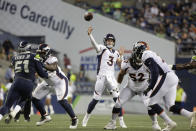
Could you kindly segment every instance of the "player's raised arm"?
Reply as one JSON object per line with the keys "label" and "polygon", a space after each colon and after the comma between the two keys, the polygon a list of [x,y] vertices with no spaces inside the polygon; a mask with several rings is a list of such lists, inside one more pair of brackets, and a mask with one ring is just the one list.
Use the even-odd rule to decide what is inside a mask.
{"label": "player's raised arm", "polygon": [[100,46],[95,40],[92,34],[93,28],[91,26],[87,29],[89,30],[87,31],[90,38],[91,42],[93,46],[96,50],[98,52],[100,52],[101,48]]}

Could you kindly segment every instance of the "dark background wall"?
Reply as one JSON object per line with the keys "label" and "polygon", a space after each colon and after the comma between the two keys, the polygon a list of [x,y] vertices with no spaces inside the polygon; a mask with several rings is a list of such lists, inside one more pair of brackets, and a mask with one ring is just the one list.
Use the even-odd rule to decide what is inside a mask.
{"label": "dark background wall", "polygon": [[[180,71],[176,71],[176,73],[181,81],[181,87],[183,88],[187,95],[187,99],[185,104],[185,108],[191,111],[192,111],[194,106],[196,106],[196,75],[190,73],[186,70],[182,70]],[[190,62],[191,58],[177,58],[176,61],[176,63],[183,63]]]}

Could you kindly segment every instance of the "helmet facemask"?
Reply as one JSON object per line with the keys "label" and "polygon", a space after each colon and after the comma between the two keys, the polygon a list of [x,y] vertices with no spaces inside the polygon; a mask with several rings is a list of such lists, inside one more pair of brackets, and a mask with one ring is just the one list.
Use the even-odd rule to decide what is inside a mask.
{"label": "helmet facemask", "polygon": [[138,57],[134,54],[132,54],[132,57],[130,59],[130,63],[135,70],[136,68],[136,70],[140,68],[143,64],[142,60],[140,60],[142,59]]}
{"label": "helmet facemask", "polygon": [[42,58],[43,58],[44,61],[48,58],[51,53],[50,48],[47,44],[41,44],[38,49],[37,52],[40,56]]}

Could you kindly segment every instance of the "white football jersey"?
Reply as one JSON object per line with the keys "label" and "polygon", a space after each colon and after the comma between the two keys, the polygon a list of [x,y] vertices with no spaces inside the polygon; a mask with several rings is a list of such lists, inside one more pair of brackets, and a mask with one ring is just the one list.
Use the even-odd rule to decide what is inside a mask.
{"label": "white football jersey", "polygon": [[[48,84],[52,86],[56,84],[61,80],[66,77],[64,73],[59,66],[57,66],[57,70],[55,71],[48,71],[49,77],[49,79],[45,79],[45,80]],[[58,62],[58,59],[57,58],[53,56],[49,56],[49,58],[44,62],[50,64],[57,62]]]}
{"label": "white football jersey", "polygon": [[142,61],[144,61],[144,62],[149,58],[153,58],[154,60],[158,65],[164,73],[166,73],[172,71],[171,69],[165,61],[159,56],[154,52],[149,50],[145,50],[147,51],[144,51],[142,57]]}
{"label": "white football jersey", "polygon": [[128,87],[132,89],[133,91],[138,92],[143,92],[146,88],[147,90],[148,84],[149,86],[150,73],[148,69],[144,64],[137,70],[132,67],[129,61],[126,60],[121,63],[121,69],[126,71],[126,74],[128,74]]}
{"label": "white football jersey", "polygon": [[98,62],[97,71],[97,75],[114,75],[114,65],[115,65],[118,58],[120,57],[119,52],[113,49],[112,50],[112,51],[105,46],[104,45],[100,45],[101,47],[101,51],[97,53],[99,54],[97,56]]}

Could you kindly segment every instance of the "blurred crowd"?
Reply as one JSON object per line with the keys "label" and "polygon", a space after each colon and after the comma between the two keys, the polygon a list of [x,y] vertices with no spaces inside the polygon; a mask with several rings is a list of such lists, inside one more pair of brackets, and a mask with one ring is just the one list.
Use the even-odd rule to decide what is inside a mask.
{"label": "blurred crowd", "polygon": [[163,1],[157,0],[134,0],[129,2],[133,2],[129,6],[125,5],[119,0],[105,0],[99,5],[94,5],[88,3],[88,0],[75,0],[75,5],[85,9],[89,11],[100,13],[107,16],[119,21],[147,31],[153,33],[159,37],[170,39],[176,42],[177,46],[177,54],[186,53],[190,53],[190,50],[193,50],[196,46],[196,1],[192,0],[173,0],[171,1],[167,0]]}

